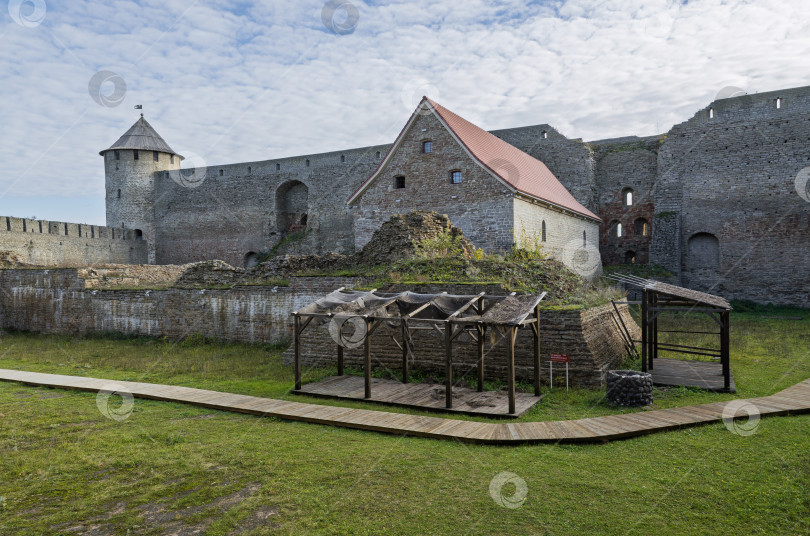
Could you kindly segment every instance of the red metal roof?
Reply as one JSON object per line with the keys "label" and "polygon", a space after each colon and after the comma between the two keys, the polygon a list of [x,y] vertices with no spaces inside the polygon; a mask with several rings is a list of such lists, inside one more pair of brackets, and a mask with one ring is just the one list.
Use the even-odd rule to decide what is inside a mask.
{"label": "red metal roof", "polygon": [[425,96],[425,100],[473,156],[477,160],[494,174],[520,192],[537,199],[542,200],[588,217],[601,221],[599,217],[580,204],[547,167],[544,163],[448,110]]}
{"label": "red metal roof", "polygon": [[428,98],[424,96],[421,102],[376,170],[349,198],[349,202],[355,200],[377,176],[395,151],[410,126],[414,121],[420,108],[427,105],[455,136],[473,157],[477,161],[508,185],[527,196],[541,200],[589,218],[601,221],[601,219],[577,201],[542,162],[455,114]]}

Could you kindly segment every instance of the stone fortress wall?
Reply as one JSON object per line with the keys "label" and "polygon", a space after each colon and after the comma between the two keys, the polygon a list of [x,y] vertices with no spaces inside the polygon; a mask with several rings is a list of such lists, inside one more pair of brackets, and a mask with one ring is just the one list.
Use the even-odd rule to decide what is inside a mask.
{"label": "stone fortress wall", "polygon": [[73,267],[95,264],[144,264],[148,261],[147,242],[137,235],[134,230],[72,223],[10,217],[0,217],[0,253],[5,263]]}
{"label": "stone fortress wall", "polygon": [[[604,264],[656,263],[673,272],[673,282],[734,298],[810,306],[810,203],[798,195],[795,185],[797,175],[810,164],[810,86],[717,100],[662,136],[632,137],[586,142],[566,137],[547,124],[493,131],[495,135],[544,162],[578,201],[604,219],[598,234]],[[38,233],[39,223],[28,219],[24,235],[21,223],[12,218],[14,231],[0,231],[6,249],[28,262],[51,265],[108,262],[142,262],[176,264],[218,258],[238,267],[250,264],[267,252],[294,253],[352,252],[370,231],[361,224],[376,218],[358,218],[346,199],[382,163],[390,144],[342,151],[202,168],[180,173],[178,159],[162,153],[154,161],[147,152],[135,163],[130,151],[120,151],[118,162],[110,151],[106,153],[108,221],[141,235],[149,248],[145,258],[137,241],[108,238],[102,227],[69,225],[67,236],[51,232]],[[453,213],[448,203],[438,203],[429,209]],[[632,192],[632,204],[627,204],[626,192]]]}

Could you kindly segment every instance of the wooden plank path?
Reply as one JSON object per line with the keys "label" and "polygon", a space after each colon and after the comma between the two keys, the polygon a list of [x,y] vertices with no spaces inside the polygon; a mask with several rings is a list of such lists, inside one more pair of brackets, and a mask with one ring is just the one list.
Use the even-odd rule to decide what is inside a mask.
{"label": "wooden plank path", "polygon": [[[685,407],[565,421],[506,423],[487,423],[312,404],[272,399],[184,387],[49,374],[0,369],[0,380],[17,382],[29,385],[94,392],[112,390],[131,393],[134,397],[192,404],[214,409],[395,434],[489,444],[511,444],[553,442],[600,442],[718,421],[723,418],[723,412],[729,402],[721,402]],[[810,413],[810,378],[773,395],[759,398],[739,399],[730,402],[749,405],[762,416]]]}
{"label": "wooden plank path", "polygon": [[[723,371],[721,362],[715,362],[691,360],[683,360],[668,358],[654,358],[653,363],[653,368],[649,371],[652,375],[654,385],[665,386],[686,386],[697,387],[716,392],[725,392]],[[730,387],[728,392],[735,393],[736,389],[733,375],[730,371]]]}
{"label": "wooden plank path", "polygon": [[319,382],[304,384],[300,390],[293,390],[293,394],[354,401],[366,401],[415,409],[438,411],[490,417],[513,418],[519,417],[540,401],[541,397],[525,393],[516,393],[515,400],[516,413],[510,414],[507,394],[503,391],[489,391],[479,392],[473,389],[454,387],[452,392],[453,408],[446,408],[444,385],[436,384],[410,383],[406,384],[392,380],[371,378],[371,399],[365,399],[365,386],[363,377],[359,376],[344,375],[329,377]]}

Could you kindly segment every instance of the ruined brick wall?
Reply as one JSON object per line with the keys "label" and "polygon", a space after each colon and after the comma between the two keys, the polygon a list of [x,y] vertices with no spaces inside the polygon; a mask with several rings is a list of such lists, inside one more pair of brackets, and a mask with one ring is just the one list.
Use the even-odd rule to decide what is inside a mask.
{"label": "ruined brick wall", "polygon": [[134,230],[70,223],[9,217],[0,217],[0,252],[8,261],[41,266],[84,266],[92,264],[145,264],[148,259],[147,241],[135,237]]}
{"label": "ruined brick wall", "polygon": [[[658,168],[657,153],[660,143],[660,137],[644,138],[631,138],[614,139],[588,143],[593,147],[596,161],[596,181],[599,193],[599,208],[597,212],[603,220],[600,230],[600,248],[604,264],[613,265],[629,263],[648,264],[655,210],[653,194]],[[631,204],[627,204],[627,192],[631,193]],[[621,236],[617,235],[621,223]]]}
{"label": "ruined brick wall", "polygon": [[[354,203],[355,246],[358,250],[369,241],[373,232],[393,215],[414,211],[433,211],[448,215],[453,225],[462,229],[464,234],[475,246],[489,250],[503,250],[511,247],[514,225],[511,193],[507,187],[493,177],[472,159],[433,114],[419,115],[384,171]],[[452,170],[461,170],[463,178],[460,184],[451,184]],[[423,153],[423,141],[430,141],[434,144],[432,153]],[[398,188],[396,177],[403,177],[404,187]]]}
{"label": "ruined brick wall", "polygon": [[374,171],[387,150],[387,145],[276,160],[197,168],[192,181],[175,180],[169,173],[156,174],[157,198],[155,209],[157,233],[157,262],[161,264],[192,262],[211,259],[221,259],[235,266],[244,266],[247,255],[267,253],[287,236],[284,252],[292,254],[350,253],[354,252],[354,234],[353,223],[346,200],[358,185]]}
{"label": "ruined brick wall", "polygon": [[[613,307],[609,304],[587,310],[541,310],[541,322],[542,382],[549,383],[549,353],[570,355],[569,376],[572,385],[584,387],[599,387],[603,385],[606,371],[620,366],[626,355],[622,341],[613,321],[609,318]],[[443,378],[445,358],[443,335],[433,329],[413,332],[414,355],[409,363],[439,378]],[[337,346],[330,336],[327,323],[313,324],[308,327],[302,340],[302,363],[304,367],[336,366]],[[376,369],[388,370],[397,377],[401,377],[402,353],[394,341],[401,341],[400,328],[383,325],[371,335],[372,366]],[[466,334],[462,334],[453,345],[454,366],[457,376],[466,377],[468,382],[473,383],[477,377],[477,344]],[[530,328],[519,330],[516,346],[516,377],[521,380],[533,381],[533,346]],[[488,335],[485,360],[485,374],[488,379],[506,380],[506,348],[503,342],[493,347],[492,340]],[[345,349],[344,356],[347,366],[363,368],[363,349]],[[635,337],[640,337],[640,332],[624,304],[619,311]],[[293,363],[293,349],[288,349],[284,355],[284,364]],[[555,369],[555,378],[564,376],[564,366]]]}
{"label": "ruined brick wall", "polygon": [[717,100],[692,118],[672,129],[659,153],[659,170],[654,197],[656,213],[662,216],[655,221],[651,259],[676,273],[684,286],[720,294],[726,297],[804,306],[810,304],[810,204],[796,193],[796,176],[810,164],[810,87]]}

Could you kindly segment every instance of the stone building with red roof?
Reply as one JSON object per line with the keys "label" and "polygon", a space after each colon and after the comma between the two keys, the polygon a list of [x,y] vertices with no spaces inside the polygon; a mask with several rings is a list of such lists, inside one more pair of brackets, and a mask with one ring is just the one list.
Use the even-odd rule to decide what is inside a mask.
{"label": "stone building with red roof", "polygon": [[347,199],[354,218],[355,248],[360,249],[371,237],[372,233],[393,215],[411,211],[436,211],[447,215],[476,246],[488,251],[504,251],[515,245],[537,247],[567,264],[584,276],[592,277],[601,273],[598,244],[600,218],[576,200],[544,163],[425,97],[420,103],[376,169]]}

